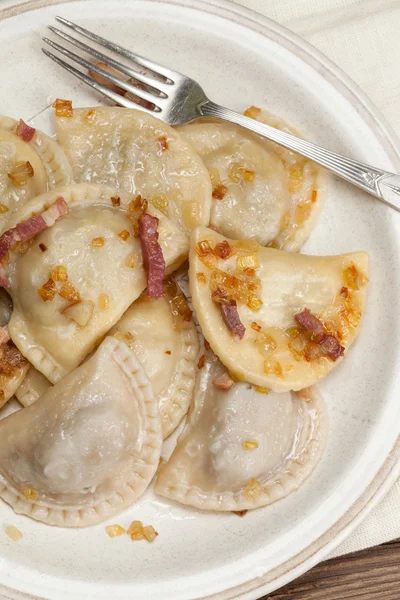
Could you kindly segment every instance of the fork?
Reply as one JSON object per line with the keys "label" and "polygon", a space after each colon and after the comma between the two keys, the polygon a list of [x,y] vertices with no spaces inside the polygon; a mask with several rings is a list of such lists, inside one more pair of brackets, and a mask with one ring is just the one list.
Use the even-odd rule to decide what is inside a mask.
{"label": "fork", "polygon": [[[58,15],[57,21],[77,33],[129,61],[132,66],[121,62],[57,28],[48,26],[53,33],[85,53],[92,56],[111,68],[113,72],[108,71],[46,37],[42,40],[64,56],[90,71],[87,75],[45,48],[41,49],[46,55],[84,82],[117,104],[127,108],[136,108],[151,114],[172,126],[184,124],[203,117],[216,118],[231,122],[302,155],[324,167],[350,183],[360,188],[399,211],[400,211],[400,176],[374,167],[333,152],[223,107],[208,99],[201,86],[193,79],[124,48]],[[128,93],[123,96],[94,78],[89,74],[93,73]],[[128,80],[117,77],[115,71],[127,76]]]}

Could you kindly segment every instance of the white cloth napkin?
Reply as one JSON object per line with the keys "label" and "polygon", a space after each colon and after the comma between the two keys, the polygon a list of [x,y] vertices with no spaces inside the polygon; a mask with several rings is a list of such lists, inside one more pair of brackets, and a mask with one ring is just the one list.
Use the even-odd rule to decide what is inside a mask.
{"label": "white cloth napkin", "polygon": [[[397,133],[400,135],[400,63],[399,58],[400,0],[235,0],[238,4],[254,10],[276,21],[290,29],[315,46],[345,71],[371,98]],[[399,479],[381,503],[375,508],[356,531],[331,554],[337,556],[369,547],[400,537],[400,481]]]}

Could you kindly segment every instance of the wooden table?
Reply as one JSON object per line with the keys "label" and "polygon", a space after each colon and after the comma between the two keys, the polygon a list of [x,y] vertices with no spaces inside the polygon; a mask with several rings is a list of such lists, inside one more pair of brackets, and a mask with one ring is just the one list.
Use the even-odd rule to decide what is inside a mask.
{"label": "wooden table", "polygon": [[262,599],[263,600],[400,600],[400,538],[398,540],[359,552],[350,554],[321,563],[295,581]]}

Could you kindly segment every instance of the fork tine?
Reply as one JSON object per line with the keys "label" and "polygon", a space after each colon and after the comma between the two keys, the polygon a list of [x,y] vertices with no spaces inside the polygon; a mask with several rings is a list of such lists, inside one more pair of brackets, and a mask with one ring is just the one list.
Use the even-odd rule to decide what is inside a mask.
{"label": "fork tine", "polygon": [[71,60],[73,60],[84,67],[95,72],[124,90],[138,96],[142,99],[154,104],[158,113],[162,109],[155,104],[156,101],[162,103],[163,99],[134,86],[128,82],[120,79],[88,61],[71,51],[66,49],[55,42],[45,37],[42,40]]}
{"label": "fork tine", "polygon": [[111,57],[106,55],[99,51],[76,39],[64,32],[52,26],[47,26],[53,33],[69,42],[85,52],[93,56],[99,60],[106,63],[135,80],[139,81],[165,94],[170,86],[163,81],[161,82],[153,78],[139,72],[117,61]]}
{"label": "fork tine", "polygon": [[43,53],[54,61],[88,85],[101,93],[117,104],[127,108],[137,108],[154,116],[158,114],[156,111],[148,109],[136,103],[133,99],[129,99],[114,92],[108,88],[96,82],[91,78],[78,70],[51,52],[42,47]]}
{"label": "fork tine", "polygon": [[78,33],[107,48],[135,62],[141,66],[152,71],[156,74],[161,75],[173,82],[183,76],[181,74],[156,63],[146,58],[136,54],[98,35],[93,33],[82,27],[60,16],[56,16],[57,20]]}

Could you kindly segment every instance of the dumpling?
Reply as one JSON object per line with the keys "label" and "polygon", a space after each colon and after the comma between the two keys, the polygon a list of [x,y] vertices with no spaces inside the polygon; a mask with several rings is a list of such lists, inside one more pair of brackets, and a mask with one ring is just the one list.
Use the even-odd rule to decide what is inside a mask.
{"label": "dumpling", "polygon": [[[217,122],[196,122],[177,128],[182,136],[193,145],[204,161],[209,171],[213,185],[213,201],[211,211],[211,226],[219,228],[222,234],[233,239],[251,238],[264,245],[295,251],[300,249],[315,224],[323,203],[326,185],[322,169],[298,155],[288,151],[283,151],[277,146],[235,125]],[[277,126],[277,120],[264,111],[256,115],[265,122]],[[296,131],[279,122],[279,127],[298,135]]]}
{"label": "dumpling", "polygon": [[181,137],[178,132],[156,118],[140,110],[112,107],[74,108],[72,118],[56,117],[56,129],[59,143],[65,151],[73,167],[74,179],[79,182],[101,183],[117,186],[130,193],[140,194],[186,231],[190,231],[199,224],[208,225],[210,217],[211,197],[211,182],[206,168],[198,155]]}
{"label": "dumpling", "polygon": [[29,368],[29,363],[21,354],[9,337],[8,325],[12,312],[12,303],[11,299],[5,290],[0,287],[0,408],[12,397],[24,379]]}
{"label": "dumpling", "polygon": [[[160,416],[164,439],[176,429],[189,408],[193,392],[196,370],[196,361],[199,349],[198,335],[189,310],[188,320],[173,314],[173,307],[166,298],[154,299],[143,296],[131,305],[116,325],[110,330],[109,334],[121,339],[132,348],[145,369],[159,404]],[[25,406],[32,404],[52,385],[37,369],[31,367],[24,381],[16,392],[17,399]],[[168,285],[174,285],[172,279]]]}
{"label": "dumpling", "polygon": [[28,126],[28,135],[26,136],[17,121],[8,117],[0,116],[0,232],[4,229],[13,212],[32,198],[55,187],[72,183],[72,169],[63,151],[56,142],[43,133],[37,130],[33,130],[33,135],[29,141],[25,141],[24,137],[28,140],[32,132]]}
{"label": "dumpling", "polygon": [[[21,222],[42,211],[61,197],[69,207],[69,214],[61,218],[30,241],[29,251],[23,253],[11,252],[7,267],[14,307],[9,326],[11,338],[27,359],[53,383],[75,368],[95,346],[104,334],[117,322],[128,307],[146,288],[146,274],[143,267],[140,240],[135,237],[134,222],[128,219],[130,208],[135,201],[131,195],[105,186],[85,184],[76,184],[39,196],[20,209],[14,216],[10,226]],[[159,241],[166,264],[171,269],[180,264],[187,256],[188,242],[184,233],[158,210],[149,205],[148,213],[159,218],[158,229]]]}
{"label": "dumpling", "polygon": [[189,278],[193,305],[204,335],[219,358],[237,378],[277,391],[299,390],[310,386],[327,374],[341,359],[357,335],[365,306],[368,277],[368,253],[360,252],[328,257],[305,256],[259,246],[256,242],[247,240],[237,241],[228,240],[214,231],[206,228],[198,228],[192,235],[191,244]]}
{"label": "dumpling", "polygon": [[149,381],[139,361],[125,343],[109,336],[101,345],[94,356],[49,390],[34,404],[7,417],[0,422],[0,495],[16,512],[51,525],[67,527],[83,527],[96,524],[126,509],[145,491],[158,466],[162,439],[157,403]]}
{"label": "dumpling", "polygon": [[41,373],[38,371],[31,365],[23,381],[19,387],[15,392],[15,395],[19,402],[25,407],[29,406],[38,400],[52,385],[50,381]]}
{"label": "dumpling", "polygon": [[247,384],[230,382],[226,371],[217,358],[208,351],[206,361],[199,373],[196,384],[193,407],[190,412],[187,423],[168,462],[160,465],[155,488],[157,493],[173,500],[202,509],[224,511],[252,509],[270,504],[296,490],[311,473],[317,464],[324,450],[327,434],[327,420],[324,402],[315,391],[307,390],[305,394],[292,392],[263,394]]}
{"label": "dumpling", "polygon": [[[142,297],[131,305],[121,319],[109,333],[128,335],[127,341],[143,365],[153,387],[154,393],[158,399],[164,439],[171,434],[179,424],[189,408],[193,391],[196,369],[196,361],[199,349],[198,335],[189,310],[188,320],[173,314],[173,308],[167,298],[153,299]],[[171,280],[170,287],[175,284]]]}

